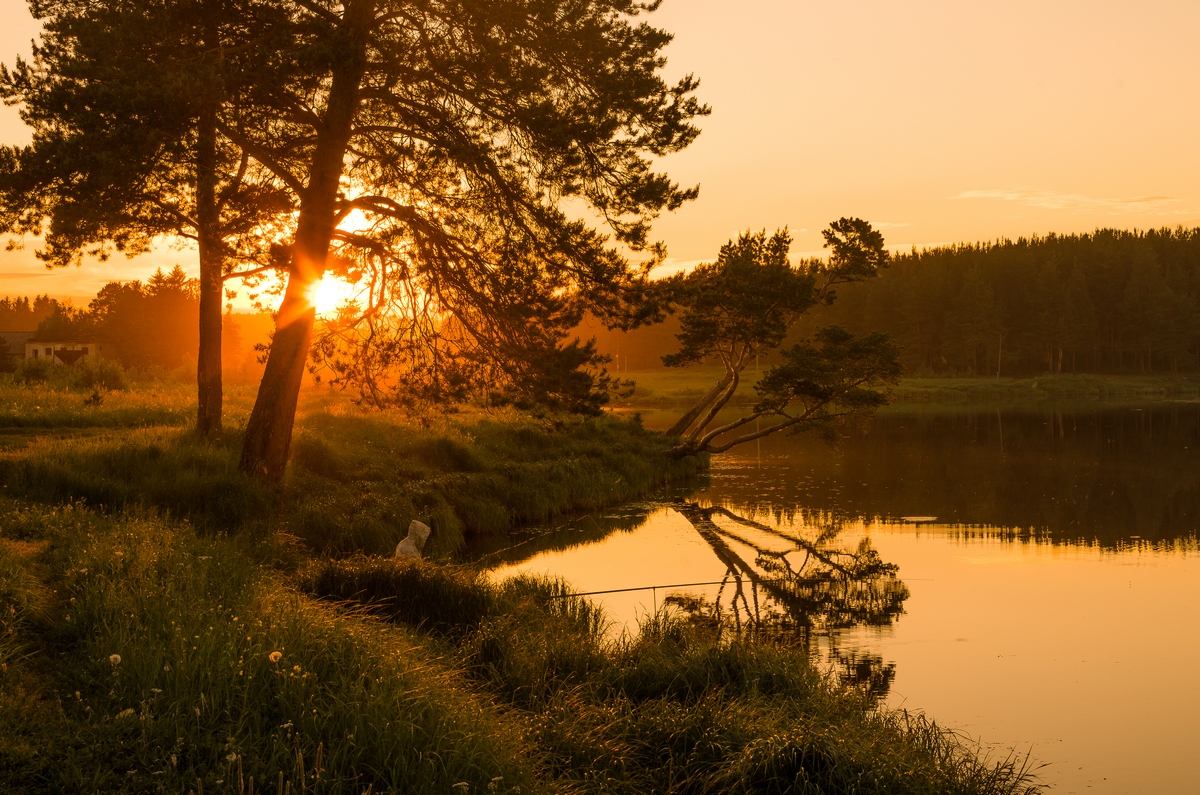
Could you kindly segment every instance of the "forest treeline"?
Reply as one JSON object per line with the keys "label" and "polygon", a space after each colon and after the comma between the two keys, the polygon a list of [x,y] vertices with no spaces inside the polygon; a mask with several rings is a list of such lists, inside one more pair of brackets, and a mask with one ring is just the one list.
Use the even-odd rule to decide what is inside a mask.
{"label": "forest treeline", "polygon": [[889,333],[901,346],[903,363],[908,373],[1003,375],[1074,372],[1115,373],[1194,370],[1200,367],[1200,228],[1144,231],[1098,230],[1091,234],[1055,235],[940,247],[893,256],[877,279],[839,289],[838,300],[826,311],[813,313],[796,332],[807,333],[819,325],[840,324],[853,331],[875,330]]}
{"label": "forest treeline", "polygon": [[[792,330],[788,345],[812,334],[819,327],[838,324],[857,334],[882,330],[901,346],[901,360],[908,374],[1023,376],[1052,372],[1119,373],[1194,371],[1200,368],[1200,228],[1145,231],[1098,230],[1090,234],[1037,236],[989,243],[959,244],[894,255],[875,279],[839,287],[833,305],[810,312]],[[597,335],[599,351],[614,356],[616,369],[637,371],[662,367],[661,357],[678,349],[678,320],[669,317],[665,323],[627,333],[605,331],[597,322],[576,329],[583,336]]]}
{"label": "forest treeline", "polygon": [[[33,331],[30,338],[47,342],[94,341],[101,344],[104,357],[117,360],[125,367],[141,371],[194,367],[198,337],[199,293],[197,283],[178,266],[168,272],[158,271],[145,281],[113,282],[102,288],[86,308],[78,308],[48,296],[0,298],[0,331],[13,332]],[[237,316],[227,312],[224,319],[223,358],[226,369],[237,375],[256,367],[253,341],[265,341],[271,323],[269,316]]]}

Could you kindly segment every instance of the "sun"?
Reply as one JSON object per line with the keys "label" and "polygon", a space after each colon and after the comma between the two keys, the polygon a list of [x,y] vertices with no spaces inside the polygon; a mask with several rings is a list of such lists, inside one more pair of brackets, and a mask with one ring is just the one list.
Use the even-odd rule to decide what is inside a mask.
{"label": "sun", "polygon": [[321,280],[311,289],[310,299],[315,307],[317,314],[323,316],[336,314],[337,310],[348,302],[352,301],[358,296],[359,290],[356,286],[337,276],[330,274],[325,274]]}

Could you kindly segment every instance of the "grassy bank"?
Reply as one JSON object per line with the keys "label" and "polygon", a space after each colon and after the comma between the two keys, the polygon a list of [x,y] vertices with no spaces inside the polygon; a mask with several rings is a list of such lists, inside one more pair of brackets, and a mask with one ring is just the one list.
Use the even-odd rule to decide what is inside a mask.
{"label": "grassy bank", "polygon": [[[283,531],[301,539],[314,554],[390,553],[415,518],[433,527],[429,550],[436,555],[454,554],[466,536],[501,532],[566,513],[592,509],[641,496],[658,487],[695,476],[705,467],[703,460],[671,461],[660,455],[666,442],[633,420],[611,417],[563,419],[557,425],[511,416],[506,419],[482,416],[419,422],[401,415],[364,415],[319,395],[310,395],[298,423],[288,477],[279,489],[268,489],[237,472],[240,435],[236,430],[213,442],[200,441],[186,426],[195,408],[172,390],[137,390],[110,396],[93,413],[77,405],[80,396],[55,390],[23,387],[7,391],[10,409],[0,408],[0,484],[6,493],[52,504],[79,501],[108,511],[147,506],[210,531]],[[45,426],[18,425],[18,418],[32,416]],[[63,413],[72,418],[60,426],[52,421]]]}
{"label": "grassy bank", "polygon": [[[1200,399],[1200,377],[1193,375],[1092,375],[1061,374],[1022,378],[1003,378],[905,377],[893,392],[891,406],[909,406],[935,404],[1014,404],[1027,405],[1045,401],[1152,401],[1168,399]],[[719,367],[700,366],[675,370],[667,369],[622,374],[637,383],[633,395],[614,404],[623,409],[671,409],[691,406],[719,380],[723,372]],[[741,388],[731,405],[748,406],[756,401],[753,385],[757,378],[752,368],[744,374]]]}
{"label": "grassy bank", "polygon": [[[493,533],[569,511],[599,507],[696,474],[703,462],[665,460],[662,439],[635,421],[608,417],[548,424],[512,417],[463,417],[419,423],[397,416],[361,415],[326,399],[311,399],[297,426],[294,460],[285,484],[269,490],[237,473],[238,433],[202,443],[178,420],[156,424],[100,419],[90,425],[8,426],[0,450],[0,791],[24,793],[631,793],[1022,793],[1034,791],[1018,763],[983,761],[975,749],[919,717],[886,710],[815,672],[803,650],[723,637],[663,613],[650,619],[637,636],[614,639],[601,612],[557,582],[523,579],[493,584],[476,568],[387,558],[412,517],[433,524],[432,551],[449,556],[465,534]],[[129,394],[151,411],[169,398]]]}

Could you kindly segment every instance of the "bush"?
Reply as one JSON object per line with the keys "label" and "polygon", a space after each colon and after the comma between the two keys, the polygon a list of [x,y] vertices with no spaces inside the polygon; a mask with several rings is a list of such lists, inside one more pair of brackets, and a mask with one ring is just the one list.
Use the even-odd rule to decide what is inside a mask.
{"label": "bush", "polygon": [[89,389],[124,390],[128,389],[126,373],[117,361],[101,359],[83,361],[68,369],[70,382],[73,387],[81,389]]}
{"label": "bush", "polygon": [[55,366],[48,358],[25,358],[18,364],[14,372],[14,379],[19,383],[27,384],[44,383],[50,379]]}

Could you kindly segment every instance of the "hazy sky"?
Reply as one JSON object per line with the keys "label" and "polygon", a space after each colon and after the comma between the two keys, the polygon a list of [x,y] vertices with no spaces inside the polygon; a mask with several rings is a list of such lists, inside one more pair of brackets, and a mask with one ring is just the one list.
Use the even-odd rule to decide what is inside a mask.
{"label": "hazy sky", "polygon": [[[677,35],[668,52],[670,75],[694,72],[702,81],[700,96],[714,108],[693,148],[664,162],[674,179],[701,186],[701,199],[660,221],[655,230],[677,264],[711,259],[722,242],[742,229],[789,225],[795,234],[797,252],[820,250],[820,229],[841,215],[860,215],[882,228],[889,243],[906,246],[1114,228],[1200,225],[1200,26],[1200,4],[1193,0],[989,2],[916,0],[799,2],[795,0],[666,0],[653,21]],[[0,253],[0,294],[41,292],[86,297],[111,278],[141,278],[161,263],[195,271],[194,254],[164,250],[145,262],[120,260],[53,275],[20,276],[44,271],[28,252]],[[22,0],[1,0],[0,59],[25,51],[36,29]],[[25,139],[14,109],[0,109],[0,141],[15,142]]]}

